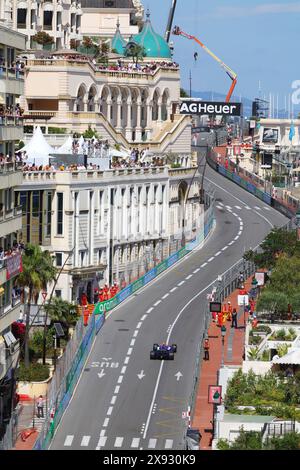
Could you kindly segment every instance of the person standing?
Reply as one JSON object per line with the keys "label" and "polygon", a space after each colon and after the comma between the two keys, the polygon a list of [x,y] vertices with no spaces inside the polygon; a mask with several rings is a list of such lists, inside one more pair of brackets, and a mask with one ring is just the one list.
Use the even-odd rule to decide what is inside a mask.
{"label": "person standing", "polygon": [[232,315],[232,322],[231,327],[234,327],[236,330],[237,326],[237,313],[236,308],[233,308]]}
{"label": "person standing", "polygon": [[209,360],[209,339],[207,338],[205,338],[204,345],[204,360]]}
{"label": "person standing", "polygon": [[37,417],[40,418],[44,418],[43,399],[42,395],[41,394],[37,400]]}

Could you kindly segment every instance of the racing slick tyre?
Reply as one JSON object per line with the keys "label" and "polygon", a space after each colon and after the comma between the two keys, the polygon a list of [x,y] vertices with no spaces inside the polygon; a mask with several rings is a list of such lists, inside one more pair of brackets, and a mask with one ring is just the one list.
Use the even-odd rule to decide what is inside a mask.
{"label": "racing slick tyre", "polygon": [[173,352],[176,353],[177,351],[177,344],[172,344]]}
{"label": "racing slick tyre", "polygon": [[174,353],[172,352],[170,352],[168,358],[170,360],[174,360]]}
{"label": "racing slick tyre", "polygon": [[151,351],[150,354],[150,360],[155,359],[156,359],[156,356],[155,351]]}
{"label": "racing slick tyre", "polygon": [[159,346],[159,345],[155,343],[154,345],[153,343],[153,351],[154,351],[158,350]]}

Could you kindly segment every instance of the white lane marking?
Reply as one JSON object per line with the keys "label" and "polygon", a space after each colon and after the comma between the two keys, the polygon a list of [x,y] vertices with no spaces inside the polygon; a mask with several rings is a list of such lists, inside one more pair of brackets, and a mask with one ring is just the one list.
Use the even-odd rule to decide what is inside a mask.
{"label": "white lane marking", "polygon": [[122,383],[124,376],[120,375],[117,382],[118,384]]}
{"label": "white lane marking", "polygon": [[138,330],[135,330],[133,334],[134,339],[138,334]]}
{"label": "white lane marking", "polygon": [[238,233],[238,236],[240,236],[242,232],[241,229]]}
{"label": "white lane marking", "polygon": [[130,345],[131,346],[133,346],[134,345],[136,340],[134,339],[132,339]]}
{"label": "white lane marking", "polygon": [[97,449],[101,448],[99,447],[104,447],[106,443],[107,439],[107,436],[101,436],[99,440],[97,445]]}
{"label": "white lane marking", "polygon": [[[143,435],[143,439],[147,438],[146,437],[150,421],[152,414],[153,407],[155,402],[161,376],[163,367],[165,361],[162,361],[160,367],[156,382],[155,388],[153,394],[152,400],[150,406],[146,423]],[[197,298],[204,292],[210,288],[215,282],[215,280],[208,285],[189,300],[185,305],[180,311],[176,317],[171,327],[167,338],[166,343],[167,345],[170,341],[170,337],[171,339],[172,332],[178,320],[187,307]],[[228,270],[232,268],[232,267],[221,274],[223,276]]]}
{"label": "white lane marking", "polygon": [[180,286],[184,284],[185,282],[186,281],[182,281],[178,283],[178,286]]}
{"label": "white lane marking", "polygon": [[254,206],[255,209],[260,210],[261,210],[261,208],[257,206]]}
{"label": "white lane marking", "polygon": [[131,357],[127,356],[124,361],[124,364],[128,364],[128,363],[130,359],[130,358]]}
{"label": "white lane marking", "polygon": [[225,205],[226,208],[231,210],[231,206],[227,205]]}
{"label": "white lane marking", "polygon": [[163,299],[167,298],[169,295],[169,293],[167,293],[161,298]]}
{"label": "white lane marking", "polygon": [[110,406],[107,412],[107,415],[110,416],[111,415],[113,410],[113,406]]}
{"label": "white lane marking", "polygon": [[234,236],[234,240],[237,240],[239,238],[238,234],[235,238]]}
{"label": "white lane marking", "polygon": [[235,241],[231,241],[231,242],[227,244],[231,246],[234,242]]}
{"label": "white lane marking", "polygon": [[224,250],[228,249],[228,246],[226,246],[222,248],[222,251],[226,251]]}
{"label": "white lane marking", "polygon": [[192,274],[191,274],[187,276],[186,279],[187,280],[189,280],[192,276]]}
{"label": "white lane marking", "polygon": [[124,374],[127,368],[126,366],[123,366],[121,372],[121,374]]}
{"label": "white lane marking", "polygon": [[141,321],[137,324],[136,328],[139,329],[141,327],[142,323]]}
{"label": "white lane marking", "polygon": [[89,445],[89,442],[91,438],[91,436],[83,436],[81,443],[81,446],[86,447]]}
{"label": "white lane marking", "polygon": [[129,348],[127,352],[127,356],[131,355],[133,348]]}
{"label": "white lane marking", "polygon": [[140,438],[134,438],[132,439],[131,448],[138,448],[140,442]]}
{"label": "white lane marking", "polygon": [[154,306],[156,306],[160,304],[161,302],[161,300],[158,300],[155,304],[154,302]]}
{"label": "white lane marking", "polygon": [[201,267],[201,268],[206,266],[208,263],[206,262],[202,264]]}
{"label": "white lane marking", "polygon": [[235,208],[239,209],[240,211],[241,209],[241,207],[237,205],[235,205]]}
{"label": "white lane marking", "polygon": [[215,255],[215,257],[220,255],[221,253],[221,251],[218,251]]}
{"label": "white lane marking", "polygon": [[105,436],[106,430],[101,430],[100,435],[100,437]]}
{"label": "white lane marking", "polygon": [[220,210],[224,210],[222,209],[224,208],[218,205],[215,207]]}
{"label": "white lane marking", "polygon": [[113,405],[115,404],[117,397],[118,396],[114,395],[111,400],[110,404]]}
{"label": "white lane marking", "polygon": [[147,316],[145,313],[141,319],[141,321],[144,321],[147,317]]}
{"label": "white lane marking", "polygon": [[174,292],[177,288],[178,287],[175,287],[171,289],[170,292]]}
{"label": "white lane marking", "polygon": [[153,307],[152,307],[148,309],[146,313],[150,313],[153,309]]}
{"label": "white lane marking", "polygon": [[109,418],[105,418],[103,425],[103,427],[107,427],[109,422]]}
{"label": "white lane marking", "polygon": [[114,447],[122,447],[123,442],[124,438],[122,437],[116,437]]}
{"label": "white lane marking", "polygon": [[237,214],[233,212],[232,214],[236,217],[238,217],[238,215]]}
{"label": "white lane marking", "polygon": [[245,208],[245,209],[250,210],[252,209],[250,207],[246,205]]}
{"label": "white lane marking", "polygon": [[116,386],[114,392],[114,394],[118,394],[120,387],[121,386]]}
{"label": "white lane marking", "polygon": [[241,223],[242,222],[242,218],[240,217],[238,217],[238,219],[240,222]]}
{"label": "white lane marking", "polygon": [[171,439],[166,439],[165,445],[165,449],[171,449],[173,444],[173,440]]}
{"label": "white lane marking", "polygon": [[214,256],[212,257],[207,261],[210,262],[214,259]]}
{"label": "white lane marking", "polygon": [[243,227],[244,223],[243,225],[243,221],[240,222],[240,227]]}
{"label": "white lane marking", "polygon": [[67,435],[66,440],[65,438],[64,446],[71,446],[74,438],[74,435]]}
{"label": "white lane marking", "polygon": [[264,209],[268,211],[272,211],[271,210],[269,207],[265,206]]}
{"label": "white lane marking", "polygon": [[200,270],[200,268],[198,268],[192,272],[195,274],[198,273]]}
{"label": "white lane marking", "polygon": [[[232,193],[224,188],[217,184],[213,181],[206,177],[205,176],[205,180],[209,182],[213,185],[217,187],[221,190],[229,195],[240,203],[243,204],[245,204],[245,202],[232,194]],[[261,214],[259,213],[256,214],[258,215],[262,218],[273,228],[274,226],[268,219]],[[252,195],[254,199],[255,198],[256,199],[254,195]]]}
{"label": "white lane marking", "polygon": [[148,448],[150,449],[154,449],[156,447],[157,439],[149,439],[149,441]]}
{"label": "white lane marking", "polygon": [[225,205],[221,202],[219,202],[220,207],[221,206],[223,206]]}

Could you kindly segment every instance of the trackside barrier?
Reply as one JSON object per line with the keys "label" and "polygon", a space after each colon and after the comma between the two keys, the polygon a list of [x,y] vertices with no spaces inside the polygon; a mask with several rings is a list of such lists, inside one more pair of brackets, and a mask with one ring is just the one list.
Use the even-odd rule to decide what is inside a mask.
{"label": "trackside barrier", "polygon": [[140,278],[125,288],[113,298],[107,301],[99,302],[95,307],[94,314],[97,315],[110,311],[139,289],[145,286],[159,275],[178,261],[199,245],[204,242],[211,231],[215,222],[212,204],[209,209],[205,213],[203,227],[198,235],[184,247],[163,261]]}
{"label": "trackside barrier", "polygon": [[[300,201],[290,196],[287,197],[286,204],[282,203],[278,199],[271,197],[271,195],[261,190],[253,183],[251,183],[243,178],[241,175],[227,169],[223,166],[217,162],[217,157],[216,152],[212,151],[207,153],[207,161],[209,166],[227,178],[231,180],[237,184],[241,187],[280,212],[284,215],[289,218],[294,218],[296,213],[300,208]],[[246,173],[252,177],[254,181],[258,179],[257,176],[248,172]],[[284,199],[283,194],[281,199]]]}
{"label": "trackside barrier", "polygon": [[[54,402],[50,403],[49,412],[49,416],[47,416],[39,436],[35,443],[34,450],[44,450],[48,449],[56,429],[69,403],[79,378],[95,337],[105,322],[105,315],[99,315],[97,316],[91,315],[87,328],[74,358],[72,364],[61,385],[58,391]],[[80,318],[79,322],[83,322],[83,318]],[[55,379],[55,373],[53,378]]]}

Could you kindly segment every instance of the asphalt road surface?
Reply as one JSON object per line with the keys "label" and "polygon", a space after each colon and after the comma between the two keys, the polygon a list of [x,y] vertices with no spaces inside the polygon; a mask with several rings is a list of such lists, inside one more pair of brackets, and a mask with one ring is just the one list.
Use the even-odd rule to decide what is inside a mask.
{"label": "asphalt road surface", "polygon": [[[204,314],[206,297],[218,275],[223,273],[242,257],[244,251],[259,244],[274,226],[282,226],[287,220],[282,215],[208,167],[206,171],[206,184],[215,189],[216,204],[216,227],[203,248],[194,252],[143,290],[111,312],[97,337],[71,402],[64,415],[52,442],[51,449],[76,450],[95,450],[168,449],[183,450],[187,421],[181,414],[186,411],[192,391],[196,353],[204,331]],[[149,360],[153,344],[161,342],[176,343],[178,348],[174,361]]]}

